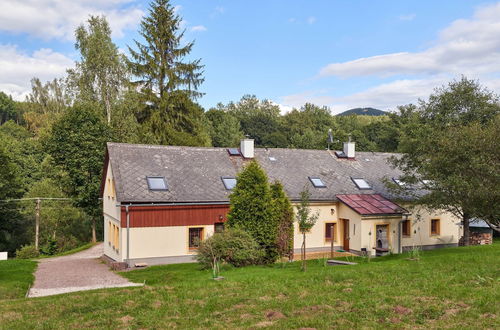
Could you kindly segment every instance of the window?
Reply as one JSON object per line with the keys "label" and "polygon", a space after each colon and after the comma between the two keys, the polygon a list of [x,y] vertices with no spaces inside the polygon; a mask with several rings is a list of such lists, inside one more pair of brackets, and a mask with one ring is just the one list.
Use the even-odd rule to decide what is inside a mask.
{"label": "window", "polygon": [[351,178],[354,183],[355,183],[358,188],[358,189],[362,190],[371,189],[371,187],[365,179],[361,178]]}
{"label": "window", "polygon": [[154,191],[167,191],[168,189],[167,184],[164,177],[147,177],[147,181],[149,189],[149,190]]}
{"label": "window", "polygon": [[230,156],[240,156],[241,154],[238,148],[228,148],[227,150]]}
{"label": "window", "polygon": [[222,222],[216,222],[214,225],[214,229],[215,233],[220,233],[224,231],[224,223]]}
{"label": "window", "polygon": [[333,241],[336,241],[336,224],[334,223],[325,223],[325,241],[327,242],[331,242],[333,238]]}
{"label": "window", "polygon": [[440,234],[440,220],[438,219],[431,219],[431,236],[441,235]]}
{"label": "window", "polygon": [[402,235],[405,237],[410,237],[411,235],[411,225],[410,220],[404,220],[402,223]]}
{"label": "window", "polygon": [[108,243],[111,247],[111,243],[113,238],[112,230],[112,226],[111,221],[108,221]]}
{"label": "window", "polygon": [[203,227],[198,227],[194,228],[189,228],[189,249],[196,249],[198,248],[200,243],[203,239]]}
{"label": "window", "polygon": [[227,190],[231,190],[236,186],[237,182],[236,178],[232,177],[221,177],[222,180],[224,185]]}
{"label": "window", "polygon": [[117,226],[115,226],[115,247],[117,253],[119,250],[119,227]]}
{"label": "window", "polygon": [[323,182],[319,177],[309,177],[309,179],[315,188],[326,188],[326,186]]}

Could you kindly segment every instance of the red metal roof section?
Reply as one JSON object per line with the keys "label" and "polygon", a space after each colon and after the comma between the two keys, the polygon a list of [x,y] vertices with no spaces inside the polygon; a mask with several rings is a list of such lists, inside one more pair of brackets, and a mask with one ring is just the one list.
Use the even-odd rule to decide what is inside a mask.
{"label": "red metal roof section", "polygon": [[397,214],[401,214],[407,212],[404,208],[378,194],[347,194],[343,195],[335,195],[339,200],[351,208],[356,212],[362,215],[376,215]]}

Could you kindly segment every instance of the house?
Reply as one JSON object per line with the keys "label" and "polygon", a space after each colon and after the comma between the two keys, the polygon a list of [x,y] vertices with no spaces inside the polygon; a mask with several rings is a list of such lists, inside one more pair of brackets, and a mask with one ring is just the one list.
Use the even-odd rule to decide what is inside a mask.
{"label": "house", "polygon": [[[214,148],[144,145],[108,143],[101,190],[103,200],[105,256],[118,262],[155,264],[188,262],[193,261],[198,242],[223,229],[229,208],[229,196],[236,183],[237,174],[247,162],[256,159],[272,181],[281,181],[288,196],[295,205],[300,201],[300,194],[306,187],[310,192],[311,208],[320,215],[316,224],[307,235],[308,252],[328,251],[333,241],[335,248],[358,253],[381,254],[389,252],[397,253],[418,245],[424,249],[457,245],[461,232],[458,219],[446,212],[428,212],[422,208],[409,208],[409,201],[403,196],[396,196],[386,187],[385,180],[391,180],[397,184],[404,185],[399,179],[400,172],[389,165],[388,159],[395,154],[366,152],[356,152],[354,142],[345,142],[344,151],[254,148],[253,139],[243,139],[240,148]],[[295,227],[294,248],[298,253],[301,243],[301,235]]]}

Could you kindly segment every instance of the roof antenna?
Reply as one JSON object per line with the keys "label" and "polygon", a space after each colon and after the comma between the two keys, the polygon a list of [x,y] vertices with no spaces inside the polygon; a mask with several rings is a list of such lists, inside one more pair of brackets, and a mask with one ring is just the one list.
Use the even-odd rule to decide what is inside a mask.
{"label": "roof antenna", "polygon": [[328,133],[327,146],[327,150],[330,150],[330,144],[333,144],[334,143],[333,138],[332,129],[330,129],[332,128],[328,129]]}

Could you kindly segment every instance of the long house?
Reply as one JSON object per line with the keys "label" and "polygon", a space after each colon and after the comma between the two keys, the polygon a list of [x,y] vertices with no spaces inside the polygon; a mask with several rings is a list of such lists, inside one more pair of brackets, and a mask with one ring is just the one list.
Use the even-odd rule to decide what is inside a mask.
{"label": "long house", "polygon": [[[426,249],[457,245],[461,234],[460,220],[452,215],[438,210],[430,212],[422,207],[411,206],[411,201],[387,188],[387,181],[404,186],[399,179],[401,172],[390,165],[388,159],[396,154],[373,152],[356,152],[354,142],[345,142],[343,151],[266,148],[254,148],[254,140],[243,139],[239,148],[214,148],[107,143],[107,147],[101,192],[103,203],[104,235],[104,254],[108,259],[133,265],[138,263],[155,264],[193,262],[199,242],[223,229],[229,209],[229,196],[236,183],[236,176],[246,163],[255,159],[268,175],[270,181],[280,180],[293,205],[300,203],[300,193],[305,189],[309,190],[312,210],[319,212],[319,219],[307,235],[308,252],[329,251],[333,239],[334,249],[376,255],[389,252],[398,253],[416,246]],[[294,248],[298,253],[302,241],[300,233],[295,225]]]}

